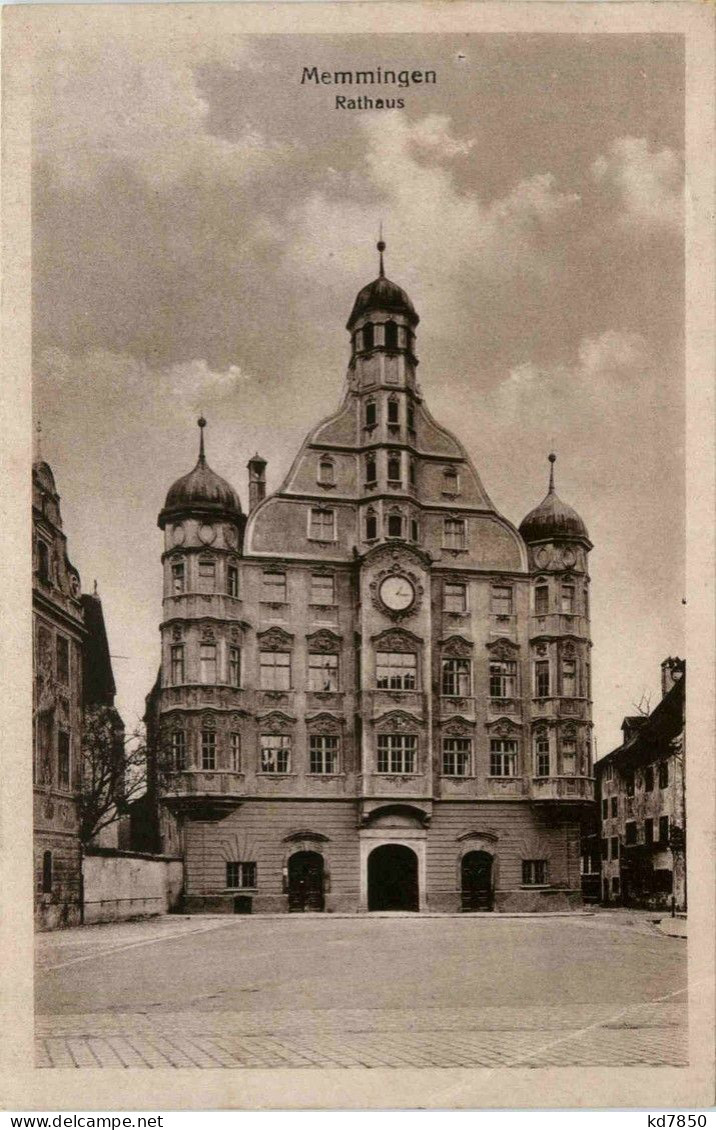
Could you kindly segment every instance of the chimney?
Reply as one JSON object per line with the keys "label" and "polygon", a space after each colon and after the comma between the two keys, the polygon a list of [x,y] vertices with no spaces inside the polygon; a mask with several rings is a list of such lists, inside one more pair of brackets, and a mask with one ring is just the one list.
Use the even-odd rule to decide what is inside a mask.
{"label": "chimney", "polygon": [[250,460],[247,465],[249,473],[249,512],[251,513],[261,501],[265,498],[266,492],[265,469],[268,462],[257,454]]}
{"label": "chimney", "polygon": [[661,663],[662,679],[662,698],[669,692],[676,683],[680,681],[684,674],[685,670],[685,661],[677,657],[669,657]]}

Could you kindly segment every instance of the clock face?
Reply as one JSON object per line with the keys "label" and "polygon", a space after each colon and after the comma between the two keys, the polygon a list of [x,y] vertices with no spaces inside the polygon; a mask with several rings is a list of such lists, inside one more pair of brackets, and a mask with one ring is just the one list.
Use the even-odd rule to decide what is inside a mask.
{"label": "clock face", "polygon": [[180,522],[173,526],[172,533],[172,540],[174,545],[180,545],[184,542],[185,536],[185,531],[183,526]]}
{"label": "clock face", "polygon": [[400,575],[386,577],[380,585],[380,598],[387,608],[394,611],[405,611],[415,602],[415,590],[413,585],[407,577]]}
{"label": "clock face", "polygon": [[209,524],[201,524],[198,531],[199,539],[205,544],[209,544],[213,542],[216,536],[216,532],[213,526]]}

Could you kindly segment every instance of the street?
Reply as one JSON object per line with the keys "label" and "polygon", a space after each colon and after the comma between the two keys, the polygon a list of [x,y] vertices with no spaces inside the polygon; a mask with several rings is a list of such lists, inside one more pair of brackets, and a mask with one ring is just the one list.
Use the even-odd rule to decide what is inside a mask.
{"label": "street", "polygon": [[610,914],[511,917],[496,915],[422,917],[406,915],[243,917],[170,917],[37,935],[36,1026],[38,1067],[476,1066],[679,1065],[686,1063],[686,941],[661,934],[648,917],[624,911]]}

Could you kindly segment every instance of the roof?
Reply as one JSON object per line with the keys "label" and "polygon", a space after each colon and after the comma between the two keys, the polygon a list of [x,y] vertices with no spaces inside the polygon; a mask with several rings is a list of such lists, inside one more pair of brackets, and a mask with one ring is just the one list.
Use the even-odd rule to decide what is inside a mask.
{"label": "roof", "polygon": [[652,761],[671,752],[670,744],[684,729],[685,687],[686,672],[666,693],[649,716],[645,717],[635,733],[626,741],[599,760],[595,765],[600,766],[620,761],[626,766],[636,765],[643,761]]}
{"label": "roof", "polygon": [[402,314],[406,316],[413,327],[419,323],[419,317],[409,297],[402,288],[381,274],[372,282],[361,289],[356,298],[346,327],[349,331],[361,315],[371,310],[379,310]]}
{"label": "roof", "polygon": [[83,650],[83,702],[85,706],[94,705],[113,705],[116,687],[113,675],[109,646],[100,598],[96,595],[82,594],[81,599],[87,635]]}
{"label": "roof", "polygon": [[203,430],[207,422],[202,417],[198,422],[201,432],[199,458],[194,468],[175,482],[168,491],[164,506],[159,517],[160,526],[167,518],[190,509],[197,509],[241,515],[241,504],[237,493],[229,483],[210,468],[205,458]]}
{"label": "roof", "polygon": [[556,539],[574,539],[589,542],[589,537],[585,523],[576,511],[560,499],[554,488],[554,464],[557,457],[551,453],[549,459],[551,466],[548,493],[539,505],[527,514],[520,525],[519,531],[525,541],[530,542]]}

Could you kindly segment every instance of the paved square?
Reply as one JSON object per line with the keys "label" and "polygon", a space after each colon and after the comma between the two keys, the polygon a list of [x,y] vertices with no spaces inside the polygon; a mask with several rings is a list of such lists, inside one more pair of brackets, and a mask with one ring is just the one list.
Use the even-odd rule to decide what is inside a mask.
{"label": "paved square", "polygon": [[287,916],[280,918],[170,918],[38,935],[36,1017],[37,1065],[47,1067],[381,1067],[686,1065],[686,942],[659,933],[646,917],[625,913],[561,917],[443,916]]}

